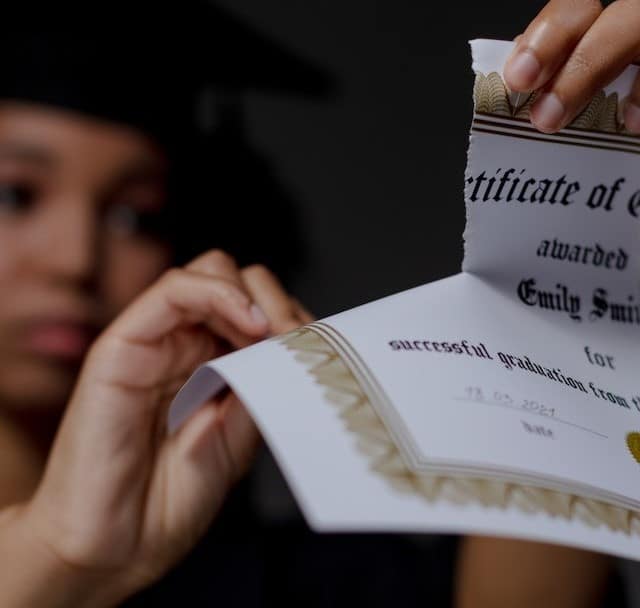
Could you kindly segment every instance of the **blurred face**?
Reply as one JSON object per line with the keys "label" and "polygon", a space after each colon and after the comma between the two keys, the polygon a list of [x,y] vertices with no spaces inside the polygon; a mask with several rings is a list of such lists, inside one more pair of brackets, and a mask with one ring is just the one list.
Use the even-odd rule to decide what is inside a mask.
{"label": "blurred face", "polygon": [[134,130],[40,106],[0,103],[0,409],[22,410],[64,407],[83,357],[95,335],[168,266],[170,253],[154,232],[165,201],[165,169],[163,156],[145,137]]}

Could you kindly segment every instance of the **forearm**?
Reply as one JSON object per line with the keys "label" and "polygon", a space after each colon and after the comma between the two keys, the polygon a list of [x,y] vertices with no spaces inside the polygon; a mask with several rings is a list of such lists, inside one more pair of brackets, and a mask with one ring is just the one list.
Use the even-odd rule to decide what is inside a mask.
{"label": "forearm", "polygon": [[456,608],[504,608],[516,606],[523,608],[544,606],[548,608],[585,608],[599,606],[610,572],[610,559],[600,554],[565,547],[515,540],[480,537],[465,537],[461,545],[456,576]]}
{"label": "forearm", "polygon": [[0,605],[4,608],[23,608],[27,606],[38,606],[38,608],[81,608],[85,606],[93,608],[112,606],[118,603],[119,597],[109,590],[102,575],[79,570],[64,562],[53,550],[38,540],[33,532],[33,527],[26,517],[24,508],[20,506],[0,510]]}

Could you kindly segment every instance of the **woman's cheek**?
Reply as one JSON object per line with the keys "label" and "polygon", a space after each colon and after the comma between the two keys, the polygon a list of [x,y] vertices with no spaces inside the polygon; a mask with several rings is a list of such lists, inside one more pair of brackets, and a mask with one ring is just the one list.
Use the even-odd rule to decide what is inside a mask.
{"label": "woman's cheek", "polygon": [[171,262],[171,252],[169,247],[148,239],[135,238],[123,239],[115,238],[106,248],[106,252],[101,279],[101,293],[106,307],[109,320],[118,314],[138,295],[155,281],[169,266]]}
{"label": "woman's cheek", "polygon": [[30,302],[24,300],[35,297],[33,291],[39,277],[36,265],[33,260],[34,256],[33,252],[31,231],[16,223],[7,221],[0,216],[0,340],[6,327],[12,324],[17,313],[25,311],[25,304],[29,309]]}
{"label": "woman's cheek", "polygon": [[4,286],[13,279],[18,271],[17,267],[21,254],[21,241],[19,231],[7,223],[2,221],[0,216],[0,285]]}

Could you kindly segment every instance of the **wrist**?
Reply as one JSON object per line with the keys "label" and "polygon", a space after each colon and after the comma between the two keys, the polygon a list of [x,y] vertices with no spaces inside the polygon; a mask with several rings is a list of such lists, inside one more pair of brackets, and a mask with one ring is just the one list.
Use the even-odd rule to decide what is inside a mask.
{"label": "wrist", "polygon": [[9,564],[9,568],[0,569],[0,605],[10,608],[14,606],[38,606],[44,608],[81,607],[88,606],[95,608],[114,606],[124,598],[119,596],[107,573],[88,570],[66,562],[38,533],[38,522],[33,521],[34,516],[27,504],[11,507],[0,512],[0,563]]}

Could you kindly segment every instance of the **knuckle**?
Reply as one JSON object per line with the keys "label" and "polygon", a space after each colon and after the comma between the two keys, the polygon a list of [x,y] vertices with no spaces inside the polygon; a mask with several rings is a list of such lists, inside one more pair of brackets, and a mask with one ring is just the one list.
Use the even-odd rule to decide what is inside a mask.
{"label": "knuckle", "polygon": [[220,299],[225,300],[229,300],[234,299],[237,295],[236,289],[232,285],[225,281],[220,280],[216,282],[215,286],[216,290],[216,294]]}
{"label": "knuckle", "polygon": [[169,286],[181,280],[184,275],[184,270],[177,268],[171,268],[165,271],[160,280],[161,283],[167,286]]}
{"label": "knuckle", "polygon": [[261,264],[254,264],[244,269],[242,276],[248,282],[269,292],[275,297],[286,297],[286,290],[278,276],[267,267]]}
{"label": "knuckle", "polygon": [[207,291],[210,291],[212,297],[225,299],[231,296],[235,291],[232,285],[227,281],[223,279],[219,278],[214,278],[206,282],[207,287]]}
{"label": "knuckle", "polygon": [[213,249],[201,255],[191,262],[187,267],[194,270],[198,270],[207,273],[214,274],[222,270],[234,267],[235,265],[235,261],[233,257],[222,249]]}
{"label": "knuckle", "polygon": [[578,79],[583,82],[589,82],[593,87],[597,87],[601,72],[606,68],[605,57],[597,57],[592,53],[588,53],[581,49],[576,49],[567,62],[564,71],[565,75],[573,80]]}
{"label": "knuckle", "polygon": [[203,256],[205,260],[213,264],[218,265],[224,264],[227,265],[231,264],[235,264],[235,260],[230,254],[225,251],[221,249],[213,249],[208,252]]}
{"label": "knuckle", "polygon": [[252,277],[271,278],[274,276],[268,268],[264,265],[259,263],[247,266],[244,270],[245,275]]}
{"label": "knuckle", "polygon": [[570,52],[572,47],[579,41],[592,24],[596,21],[604,9],[600,0],[553,0],[547,4],[540,14],[525,31],[528,38],[533,38],[538,42],[556,40],[556,44],[566,51]]}
{"label": "knuckle", "polygon": [[568,75],[577,76],[589,75],[596,71],[597,67],[596,61],[594,57],[580,49],[576,49],[567,62],[565,70]]}
{"label": "knuckle", "polygon": [[585,25],[595,20],[603,9],[602,0],[551,0],[543,8],[531,25],[544,25],[553,27],[557,34],[563,33],[568,36],[576,29],[584,29]]}
{"label": "knuckle", "polygon": [[212,293],[215,297],[221,300],[236,302],[242,300],[243,302],[246,298],[246,294],[236,285],[230,281],[222,278],[216,278],[210,282]]}
{"label": "knuckle", "polygon": [[584,14],[590,16],[596,16],[602,12],[603,8],[603,4],[602,0],[569,0],[566,4],[568,10],[572,12],[577,16]]}
{"label": "knuckle", "polygon": [[[638,0],[616,0],[615,4],[616,6],[615,8],[619,9],[620,7],[637,8],[640,3],[640,1]],[[609,7],[608,6],[605,10],[609,9]],[[604,0],[600,1],[604,3]]]}
{"label": "knuckle", "polygon": [[[637,24],[637,19],[638,11],[640,8],[640,0],[617,0],[616,4],[620,5],[618,8],[619,10],[626,9],[628,15],[633,18]],[[610,10],[613,8],[608,6],[606,10]]]}
{"label": "knuckle", "polygon": [[584,10],[588,10],[594,13],[600,13],[603,9],[603,4],[602,0],[574,0],[578,6],[583,8]]}

